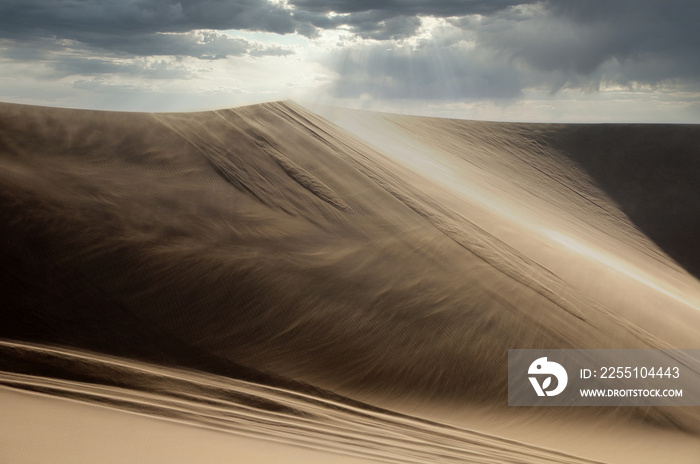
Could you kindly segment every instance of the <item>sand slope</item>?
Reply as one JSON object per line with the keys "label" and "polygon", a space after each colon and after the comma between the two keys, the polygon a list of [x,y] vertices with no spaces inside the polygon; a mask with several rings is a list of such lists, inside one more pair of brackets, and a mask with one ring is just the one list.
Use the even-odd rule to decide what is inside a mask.
{"label": "sand slope", "polygon": [[[1,286],[0,338],[4,338],[3,385],[102,403],[159,416],[182,415],[186,420],[274,440],[288,440],[328,451],[393,462],[478,461],[487,454],[495,462],[578,462],[604,458],[599,448],[571,442],[591,420],[590,438],[603,441],[594,424],[614,424],[617,442],[631,449],[662,429],[676,437],[658,454],[638,453],[651,459],[672,451],[678,460],[695,458],[700,416],[694,408],[509,410],[505,406],[507,348],[700,347],[700,285],[679,263],[696,273],[691,236],[695,222],[692,188],[700,173],[688,159],[699,138],[696,127],[576,126],[466,122],[357,112],[318,110],[327,120],[293,103],[271,103],[242,108],[192,114],[136,114],[64,110],[4,104],[0,106],[0,226]],[[647,189],[656,201],[648,201],[642,174],[613,175],[630,155],[625,143],[656,172],[664,172]],[[562,432],[554,447],[546,437],[517,440],[536,424],[546,430],[546,423],[569,424],[572,436]],[[169,380],[194,370],[220,376],[205,385]],[[479,432],[463,423],[468,418],[503,417],[503,427],[485,424]],[[131,374],[135,360],[169,369],[165,374]],[[37,356],[25,343],[64,347],[61,356]],[[675,140],[669,147],[678,159],[665,167],[664,144],[647,142],[655,135]],[[121,358],[125,371],[118,374],[105,367],[101,355]],[[269,404],[279,420],[263,431],[252,425],[269,414]],[[674,211],[661,205],[685,193],[689,199]],[[249,407],[251,417],[232,419],[239,407]],[[662,180],[680,170],[679,183]],[[360,427],[354,418],[358,410],[367,422]],[[682,227],[665,219],[687,217]],[[387,408],[410,416],[387,416]],[[625,454],[605,454],[624,463]],[[92,358],[75,361],[86,349]]]}

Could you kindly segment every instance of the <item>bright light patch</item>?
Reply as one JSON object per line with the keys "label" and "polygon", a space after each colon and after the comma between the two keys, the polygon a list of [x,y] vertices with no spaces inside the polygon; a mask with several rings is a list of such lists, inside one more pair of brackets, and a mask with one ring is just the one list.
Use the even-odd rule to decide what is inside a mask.
{"label": "bright light patch", "polygon": [[548,237],[567,248],[583,256],[596,261],[629,277],[671,298],[695,309],[700,310],[700,303],[696,301],[692,301],[685,296],[679,294],[677,289],[673,289],[663,283],[659,282],[656,278],[628,263],[620,260],[604,252],[583,244],[566,235],[550,230],[544,231]]}

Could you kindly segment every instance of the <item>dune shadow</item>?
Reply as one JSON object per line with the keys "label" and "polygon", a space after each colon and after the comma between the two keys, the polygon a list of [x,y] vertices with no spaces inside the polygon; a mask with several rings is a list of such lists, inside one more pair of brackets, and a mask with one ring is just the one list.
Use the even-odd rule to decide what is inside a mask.
{"label": "dune shadow", "polygon": [[700,182],[700,125],[686,125],[596,124],[592,125],[560,125],[550,136],[548,142],[580,165],[617,204],[633,223],[675,261],[696,277],[700,277]]}

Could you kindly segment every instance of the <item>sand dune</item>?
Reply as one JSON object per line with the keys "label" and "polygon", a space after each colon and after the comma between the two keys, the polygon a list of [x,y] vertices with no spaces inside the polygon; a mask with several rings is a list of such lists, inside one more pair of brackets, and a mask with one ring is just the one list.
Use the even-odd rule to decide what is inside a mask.
{"label": "sand dune", "polygon": [[[212,112],[181,114],[112,113],[0,104],[1,291],[5,298],[0,318],[1,383],[7,387],[107,406],[266,441],[348,457],[386,462],[631,462],[671,457],[677,462],[694,462],[700,453],[700,414],[696,408],[506,408],[506,364],[508,348],[700,348],[700,286],[698,282],[696,188],[700,173],[692,156],[700,136],[696,126],[572,125],[512,124],[434,119],[299,106],[286,101]],[[660,434],[666,443],[649,447],[649,438]]]}

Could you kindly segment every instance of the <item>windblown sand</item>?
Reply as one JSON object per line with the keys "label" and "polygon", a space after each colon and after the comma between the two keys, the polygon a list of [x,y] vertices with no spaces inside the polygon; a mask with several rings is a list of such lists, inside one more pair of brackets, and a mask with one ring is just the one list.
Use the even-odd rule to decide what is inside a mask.
{"label": "windblown sand", "polygon": [[212,112],[180,114],[111,113],[0,104],[0,293],[4,299],[0,315],[0,462],[478,462],[482,463],[699,462],[700,408],[507,408],[506,360],[508,348],[700,348],[700,152],[700,127],[688,125],[562,125],[495,123],[414,117],[325,108],[308,109],[287,101]]}

